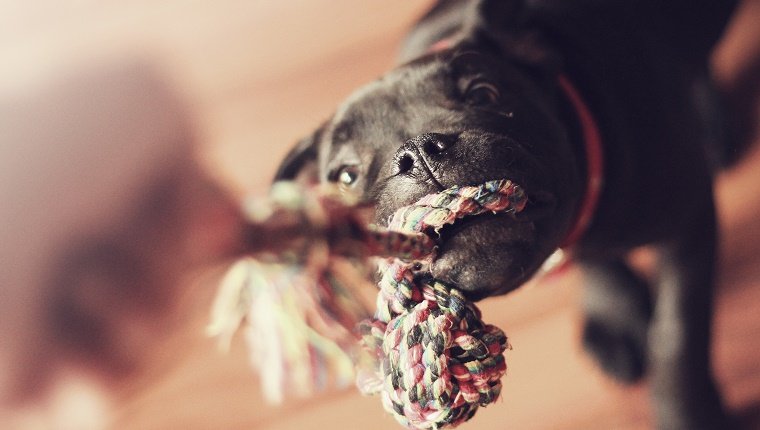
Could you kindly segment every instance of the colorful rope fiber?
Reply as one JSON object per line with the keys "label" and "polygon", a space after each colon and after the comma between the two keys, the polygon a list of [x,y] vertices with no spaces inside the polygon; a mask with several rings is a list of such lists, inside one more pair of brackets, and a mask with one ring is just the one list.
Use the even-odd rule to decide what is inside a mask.
{"label": "colorful rope fiber", "polygon": [[[495,326],[483,323],[479,309],[458,290],[432,278],[423,264],[392,258],[380,263],[381,278],[375,318],[361,323],[362,344],[375,358],[378,365],[374,371],[359,373],[358,386],[366,394],[380,393],[384,407],[405,427],[417,429],[438,429],[448,425],[455,426],[471,418],[480,406],[485,406],[498,398],[501,388],[500,378],[507,372],[503,353],[509,346],[506,335]],[[508,180],[498,180],[475,186],[450,188],[440,193],[426,196],[413,205],[399,209],[392,218],[388,228],[405,232],[426,232],[433,234],[444,226],[464,217],[488,213],[520,212],[528,200],[522,189]]]}
{"label": "colorful rope fiber", "polygon": [[[345,380],[349,356],[357,363],[357,384],[364,394],[380,394],[384,408],[406,427],[416,429],[438,429],[459,424],[471,418],[480,406],[484,406],[499,398],[502,377],[507,370],[503,352],[510,347],[506,335],[497,327],[483,323],[479,309],[456,288],[433,279],[427,267],[435,258],[435,247],[439,229],[464,217],[490,213],[517,213],[525,207],[527,198],[522,188],[508,180],[493,180],[477,186],[457,186],[422,198],[416,203],[397,210],[386,229],[368,227],[355,210],[331,192],[308,193],[292,184],[275,184],[272,199],[247,211],[250,215],[249,252],[258,254],[237,264],[222,283],[214,308],[210,333],[228,341],[243,321],[247,321],[250,354],[261,375],[266,397],[280,401],[285,391],[307,394],[324,385],[331,373],[339,382]],[[382,256],[376,315],[358,324],[360,341],[364,354],[354,354],[352,331],[364,314],[352,286],[366,282],[369,256]]]}

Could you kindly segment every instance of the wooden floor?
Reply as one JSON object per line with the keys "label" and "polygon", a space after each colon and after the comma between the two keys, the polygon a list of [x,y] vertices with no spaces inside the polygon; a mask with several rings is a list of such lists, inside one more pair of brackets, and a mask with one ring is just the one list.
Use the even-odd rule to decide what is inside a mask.
{"label": "wooden floor", "polygon": [[[37,75],[84,61],[105,61],[135,57],[155,65],[177,89],[187,103],[195,123],[205,160],[224,182],[239,193],[264,190],[276,164],[292,142],[318,124],[353,89],[389,68],[404,29],[423,11],[429,0],[294,0],[239,2],[232,0],[201,2],[135,0],[130,2],[78,2],[65,8],[55,1],[37,2],[38,6],[15,6],[15,17],[37,17],[29,27],[0,17],[0,36],[14,34],[14,43],[0,37],[2,52],[11,65],[1,83],[35,79]],[[126,385],[113,429],[317,429],[321,428],[378,430],[399,428],[382,412],[378,399],[361,397],[353,390],[338,391],[274,408],[264,405],[241,344],[235,344],[230,355],[221,355],[203,335],[218,272],[191,275],[187,293],[178,298],[184,311],[173,336],[156,353],[150,369]],[[505,328],[515,349],[507,353],[508,370],[502,401],[482,411],[462,429],[650,429],[647,386],[621,387],[604,378],[579,348],[579,299],[583,280],[573,271],[566,276],[482,304],[486,320]],[[720,178],[718,190],[723,236],[714,350],[717,375],[729,404],[749,429],[760,429],[760,150],[754,150],[744,162]],[[721,72],[730,77],[745,56],[760,52],[760,36],[752,29],[760,18],[760,1],[748,0],[742,17],[718,59]]]}

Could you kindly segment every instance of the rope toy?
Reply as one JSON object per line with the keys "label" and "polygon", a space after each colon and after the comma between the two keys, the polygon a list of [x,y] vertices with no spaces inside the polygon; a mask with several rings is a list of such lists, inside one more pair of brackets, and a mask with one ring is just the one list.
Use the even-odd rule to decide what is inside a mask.
{"label": "rope toy", "polygon": [[[393,216],[386,230],[366,225],[356,208],[330,192],[306,193],[290,185],[275,184],[268,209],[249,210],[257,251],[264,251],[254,259],[246,259],[233,268],[222,283],[212,314],[210,333],[227,342],[240,324],[246,319],[251,358],[260,371],[265,392],[271,400],[280,400],[286,390],[305,395],[324,385],[330,374],[340,385],[349,373],[349,361],[357,365],[357,385],[364,394],[380,394],[384,408],[401,424],[412,429],[438,429],[459,424],[471,418],[480,406],[485,406],[500,397],[501,378],[507,371],[503,353],[510,345],[503,331],[482,321],[479,309],[457,289],[432,278],[428,268],[435,258],[435,241],[441,228],[464,217],[490,213],[517,213],[525,207],[527,198],[522,188],[508,180],[493,180],[477,186],[457,186],[424,197],[414,204],[401,208]],[[354,327],[363,315],[354,286],[368,283],[367,261],[370,256],[386,257],[379,262],[380,276],[376,315],[357,324],[362,352],[355,349]]]}

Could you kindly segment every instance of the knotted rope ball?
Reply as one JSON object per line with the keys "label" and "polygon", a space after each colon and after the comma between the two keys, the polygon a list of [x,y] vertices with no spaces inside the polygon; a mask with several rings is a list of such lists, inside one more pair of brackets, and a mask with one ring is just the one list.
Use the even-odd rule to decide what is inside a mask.
{"label": "knotted rope ball", "polygon": [[[244,269],[237,266],[222,284],[214,310],[213,334],[227,340],[244,318],[250,332],[280,333],[281,337],[301,338],[301,342],[273,340],[266,348],[267,364],[255,363],[267,378],[270,391],[284,392],[283,385],[303,391],[324,382],[325,376],[323,369],[352,357],[357,364],[357,384],[364,394],[380,394],[384,408],[406,427],[417,429],[438,429],[459,424],[471,418],[480,406],[485,406],[498,398],[506,368],[503,352],[510,347],[504,331],[482,321],[479,309],[456,288],[433,278],[429,268],[434,259],[439,229],[462,218],[488,213],[517,213],[525,207],[528,199],[523,189],[509,180],[496,180],[473,186],[457,186],[425,196],[412,205],[400,208],[393,216],[386,230],[365,225],[350,207],[341,204],[329,193],[311,200],[287,187],[273,195],[270,211],[252,217],[251,224],[261,241],[255,247],[256,252],[275,250],[281,257],[272,263],[272,252],[265,253],[262,261],[249,259]],[[368,264],[372,255],[385,257],[379,262],[380,280],[374,317],[360,322],[347,316],[359,316],[349,283],[358,277],[356,268]],[[263,327],[262,309],[278,317],[270,319],[283,321],[283,314],[302,323],[287,323],[290,329]],[[356,355],[346,344],[346,333],[358,326],[358,334],[364,354]],[[287,378],[287,372],[271,372],[285,367],[302,369],[300,378]],[[253,358],[261,356],[262,344],[252,339],[249,346]],[[295,243],[301,257],[294,258],[293,246],[283,246],[287,242]],[[308,276],[296,275],[292,267],[300,267]],[[324,329],[338,323],[348,330]],[[309,300],[293,300],[292,295],[309,296]],[[294,301],[308,304],[294,311]],[[277,354],[277,345],[290,345]],[[284,305],[275,300],[283,297],[289,298]],[[345,354],[336,356],[335,349],[343,350]],[[282,223],[289,218],[296,219],[295,223]],[[304,284],[304,279],[311,279],[311,287]],[[282,289],[288,282],[295,287]]]}
{"label": "knotted rope ball", "polygon": [[[384,408],[406,427],[421,429],[436,429],[449,425],[455,426],[471,418],[479,407],[487,405],[499,397],[501,386],[500,379],[507,370],[503,352],[510,346],[503,331],[482,321],[480,310],[457,289],[434,279],[424,268],[435,258],[433,254],[423,261],[404,261],[392,258],[380,263],[381,276],[376,318],[360,323],[362,342],[378,360],[379,367],[374,375],[360,375],[359,386],[365,394],[381,393]],[[508,180],[488,181],[480,186],[453,187],[439,193],[426,196],[413,205],[402,208],[395,213],[389,225],[390,230],[409,232],[425,232],[434,235],[444,226],[464,217],[490,213],[520,212],[528,200],[522,189]]]}

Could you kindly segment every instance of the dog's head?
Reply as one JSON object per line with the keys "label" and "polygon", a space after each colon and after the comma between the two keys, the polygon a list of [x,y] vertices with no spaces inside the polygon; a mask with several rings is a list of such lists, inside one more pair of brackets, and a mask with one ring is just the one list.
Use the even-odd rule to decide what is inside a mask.
{"label": "dog's head", "polygon": [[563,121],[556,83],[545,75],[498,53],[461,44],[443,51],[429,54],[395,69],[354,93],[313,135],[300,142],[286,158],[277,175],[278,179],[291,179],[300,175],[315,181],[337,183],[347,193],[356,193],[362,200],[375,204],[377,224],[384,225],[396,209],[414,202],[424,195],[437,192],[454,185],[475,185],[493,179],[508,178],[525,187],[530,201],[522,214],[481,216],[464,220],[442,230],[438,257],[432,267],[433,276],[457,285],[475,299],[512,290],[530,277],[559,244],[571,223],[581,189],[579,164],[570,133]]}

